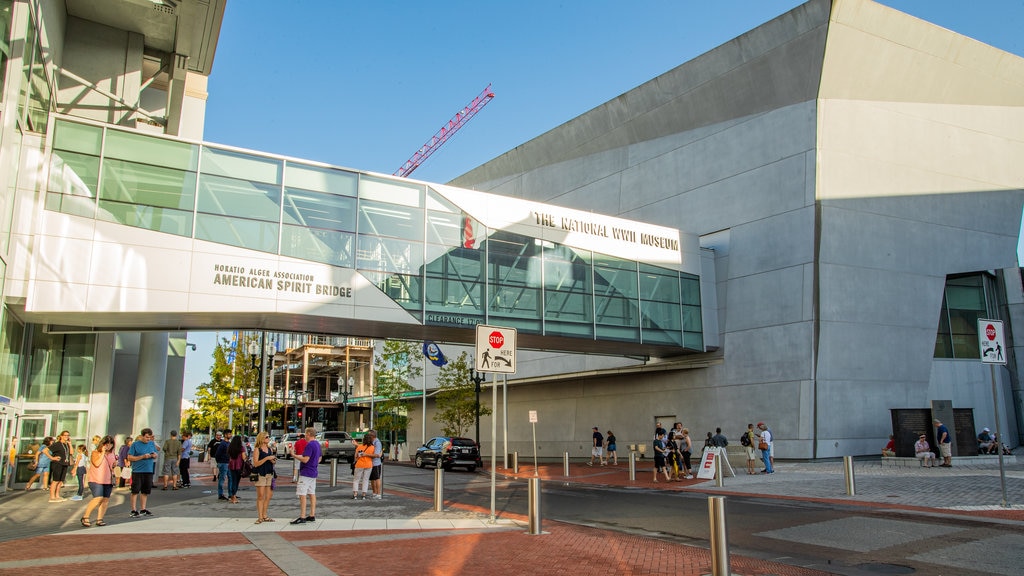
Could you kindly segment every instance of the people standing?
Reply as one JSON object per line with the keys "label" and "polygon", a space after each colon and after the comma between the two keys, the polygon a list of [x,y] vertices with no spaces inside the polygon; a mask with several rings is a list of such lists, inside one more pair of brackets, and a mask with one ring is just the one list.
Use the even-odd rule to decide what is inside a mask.
{"label": "people standing", "polygon": [[28,482],[25,489],[27,491],[31,490],[36,479],[41,479],[41,485],[40,489],[48,489],[49,485],[51,460],[49,447],[53,442],[53,437],[45,437],[36,454],[33,463],[35,467],[35,472]]}
{"label": "people standing", "polygon": [[88,458],[85,445],[79,445],[77,448],[75,462],[75,468],[78,485],[78,490],[76,495],[69,498],[73,501],[79,501],[83,500],[87,469],[86,467]]}
{"label": "people standing", "polygon": [[50,495],[49,502],[54,503],[64,502],[65,500],[61,495],[61,490],[64,486],[67,473],[73,463],[73,449],[70,442],[70,431],[64,430],[49,447],[51,461],[50,486]]}
{"label": "people standing", "polygon": [[757,441],[757,435],[754,430],[754,423],[748,423],[747,429],[741,437],[741,444],[744,448],[746,452],[747,464],[747,472],[749,476],[755,474],[755,465],[756,459],[755,448]]}
{"label": "people standing", "polygon": [[759,436],[759,442],[758,446],[760,451],[765,468],[761,473],[766,474],[770,474],[774,473],[772,456],[773,440],[773,435],[764,422],[759,422],[757,426],[760,431]]}
{"label": "people standing", "polygon": [[190,488],[190,464],[193,446],[192,434],[189,430],[182,433],[183,438],[182,447],[182,452],[179,464],[179,471],[182,488]]}
{"label": "people standing", "polygon": [[15,436],[10,439],[10,441],[8,449],[7,472],[5,479],[6,485],[9,488],[13,487],[17,461],[18,449],[18,438]]}
{"label": "people standing", "polygon": [[229,502],[235,504],[239,503],[237,495],[241,479],[242,470],[247,453],[243,444],[241,435],[236,435],[229,440],[226,452],[229,459],[228,465],[229,479],[228,490]]}
{"label": "people standing", "polygon": [[603,454],[604,438],[600,432],[598,427],[594,426],[592,429],[592,448],[591,457],[588,466],[593,466],[595,457],[597,458],[600,465],[603,466],[605,465]]}
{"label": "people standing", "polygon": [[[300,501],[300,515],[290,524],[300,524],[315,521],[316,503],[316,480],[318,476],[318,466],[321,456],[321,447],[315,439],[316,432],[313,427],[306,427],[305,432],[306,443],[301,454],[296,453],[293,445],[292,456],[300,462],[299,475],[296,491]],[[307,496],[310,502],[310,508],[308,517],[306,514]]]}
{"label": "people standing", "polygon": [[370,485],[374,499],[382,499],[382,459],[383,453],[382,444],[378,437],[376,430],[372,429],[368,431],[374,449],[372,463],[372,467],[369,478]]}
{"label": "people standing", "polygon": [[220,489],[219,472],[218,464],[215,458],[216,450],[219,443],[223,441],[223,435],[221,431],[217,431],[208,443],[206,447],[206,459],[211,468],[212,481],[217,482],[219,495],[223,495],[223,493]]}
{"label": "people standing", "polygon": [[256,506],[258,518],[256,523],[273,522],[273,518],[269,517],[268,508],[272,495],[275,472],[274,466],[277,460],[276,455],[272,454],[270,448],[270,437],[265,431],[261,431],[257,436],[252,457],[253,472],[258,475],[255,484],[257,499]]}
{"label": "people standing", "polygon": [[229,500],[227,495],[230,488],[230,477],[229,466],[230,458],[228,454],[229,441],[225,440],[224,435],[230,435],[229,430],[224,433],[218,433],[217,437],[217,441],[213,448],[213,464],[217,471],[215,475],[217,483],[218,499],[225,501]]}
{"label": "people standing", "polygon": [[[136,518],[142,516],[153,516],[147,507],[148,497],[151,492],[155,473],[156,461],[159,451],[154,441],[153,431],[149,428],[144,428],[141,432],[139,439],[131,444],[126,459],[132,467],[130,500],[131,504],[130,517]],[[136,507],[137,503],[141,503],[141,507]]]}
{"label": "people standing", "polygon": [[681,433],[681,440],[679,444],[683,461],[683,465],[684,479],[693,479],[692,472],[691,462],[692,450],[692,440],[689,434],[688,428],[682,428]]}
{"label": "people standing", "polygon": [[951,437],[948,428],[938,419],[934,419],[933,424],[936,428],[936,437],[940,453],[943,459],[942,467],[951,467]]}
{"label": "people standing", "polygon": [[[128,451],[133,441],[132,434],[130,433],[124,436],[122,446],[118,449],[117,462],[117,467],[121,470],[128,465],[127,457]],[[126,486],[127,479],[118,470],[118,487],[122,488]]]}
{"label": "people standing", "polygon": [[113,489],[113,470],[116,463],[116,459],[113,453],[114,447],[114,438],[108,435],[100,440],[97,447],[90,455],[88,463],[87,480],[93,498],[89,502],[81,520],[81,524],[87,527],[91,526],[90,518],[93,511],[97,510],[96,526],[106,526],[104,519]]}
{"label": "people standing", "polygon": [[659,472],[663,473],[666,481],[670,481],[670,477],[666,468],[666,462],[667,450],[665,442],[665,434],[663,431],[656,434],[653,446],[655,451],[654,458],[655,464],[653,482],[659,482],[658,477]]}
{"label": "people standing", "polygon": [[170,437],[163,443],[162,450],[164,457],[161,477],[163,484],[162,490],[167,490],[169,482],[174,491],[178,489],[178,473],[183,445],[177,437],[177,431],[171,430],[169,434]]}
{"label": "people standing", "polygon": [[722,434],[722,430],[720,427],[716,427],[716,432],[712,439],[712,446],[722,448],[726,448],[728,445],[728,440],[725,435]]}
{"label": "people standing", "polygon": [[612,465],[617,465],[617,453],[616,438],[611,430],[608,430],[606,437],[606,461]]}
{"label": "people standing", "polygon": [[368,434],[363,437],[361,445],[357,446],[355,453],[353,484],[353,499],[366,499],[366,494],[368,487],[369,480],[373,465],[373,457],[376,453],[371,435]]}

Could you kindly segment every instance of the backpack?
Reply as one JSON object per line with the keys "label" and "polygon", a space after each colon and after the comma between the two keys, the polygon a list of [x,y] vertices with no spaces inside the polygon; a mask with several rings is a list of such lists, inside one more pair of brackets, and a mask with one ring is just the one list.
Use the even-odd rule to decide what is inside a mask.
{"label": "backpack", "polygon": [[746,447],[751,446],[751,444],[750,437],[748,433],[743,433],[740,439],[740,443],[741,445]]}

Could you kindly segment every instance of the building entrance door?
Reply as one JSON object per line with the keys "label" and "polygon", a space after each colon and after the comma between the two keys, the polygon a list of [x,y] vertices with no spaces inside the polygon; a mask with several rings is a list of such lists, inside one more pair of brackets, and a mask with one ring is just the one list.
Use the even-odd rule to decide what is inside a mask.
{"label": "building entrance door", "polygon": [[33,462],[44,440],[51,428],[52,415],[40,414],[30,414],[19,417],[17,425],[18,451],[11,488],[17,488],[19,484],[23,485],[33,476],[34,472],[28,469],[28,465]]}

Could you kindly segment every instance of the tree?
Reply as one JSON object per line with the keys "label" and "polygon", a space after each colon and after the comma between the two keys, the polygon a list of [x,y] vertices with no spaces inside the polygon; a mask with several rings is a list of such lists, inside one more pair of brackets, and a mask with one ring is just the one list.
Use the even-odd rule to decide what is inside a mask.
{"label": "tree", "polygon": [[[477,405],[475,385],[471,379],[471,365],[469,355],[464,350],[455,360],[451,360],[439,370],[437,379],[438,389],[435,397],[437,410],[432,420],[441,424],[443,433],[448,436],[463,436],[465,431],[476,422],[476,411]],[[480,406],[480,413],[483,417],[493,412],[489,407]]]}
{"label": "tree", "polygon": [[[375,382],[374,395],[383,398],[374,405],[376,415],[374,422],[382,438],[389,437],[394,440],[393,433],[406,429],[410,421],[407,411],[408,393],[414,390],[410,382],[422,374],[421,362],[423,357],[418,343],[409,341],[385,340],[381,352],[374,357]],[[385,432],[392,433],[392,436],[384,436]]]}

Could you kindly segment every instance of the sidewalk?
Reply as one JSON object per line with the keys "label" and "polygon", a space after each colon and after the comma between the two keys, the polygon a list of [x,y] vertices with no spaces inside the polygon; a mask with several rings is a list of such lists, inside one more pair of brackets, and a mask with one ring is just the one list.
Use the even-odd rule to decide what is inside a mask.
{"label": "sidewalk", "polygon": [[[375,565],[386,566],[387,574],[533,574],[559,576],[584,568],[587,574],[710,574],[710,550],[651,538],[544,520],[543,535],[529,536],[526,517],[502,512],[495,523],[489,523],[489,510],[456,506],[434,513],[431,498],[387,489],[384,501],[351,501],[348,486],[319,484],[318,521],[296,526],[288,524],[297,509],[292,485],[282,481],[269,509],[276,522],[254,525],[254,489],[241,490],[242,505],[222,504],[209,494],[209,476],[195,478],[192,489],[153,493],[153,518],[128,519],[125,491],[116,491],[105,527],[82,528],[78,522],[83,502],[48,504],[42,491],[13,493],[0,499],[0,532],[7,541],[0,542],[0,574],[23,574],[55,569],[90,575],[142,562],[164,575],[185,574],[196,576],[230,573],[316,575],[365,573]],[[574,462],[566,478],[562,464],[541,464],[537,474],[544,484],[558,482],[616,489],[667,490],[834,502],[849,505],[908,509],[1024,521],[1024,468],[1016,464],[1007,467],[1007,489],[1012,508],[1001,508],[998,467],[969,465],[946,469],[883,468],[877,461],[855,463],[857,496],[846,496],[842,462],[777,463],[777,474],[727,477],[720,489],[712,479],[653,484],[651,462],[638,461],[635,482],[629,480],[628,465],[621,459],[618,466],[590,467]],[[734,555],[730,559],[733,573],[745,575],[774,574],[815,575],[821,572]],[[499,468],[499,477],[533,478],[533,466],[521,466],[518,474]],[[371,542],[377,559],[362,557]]]}

